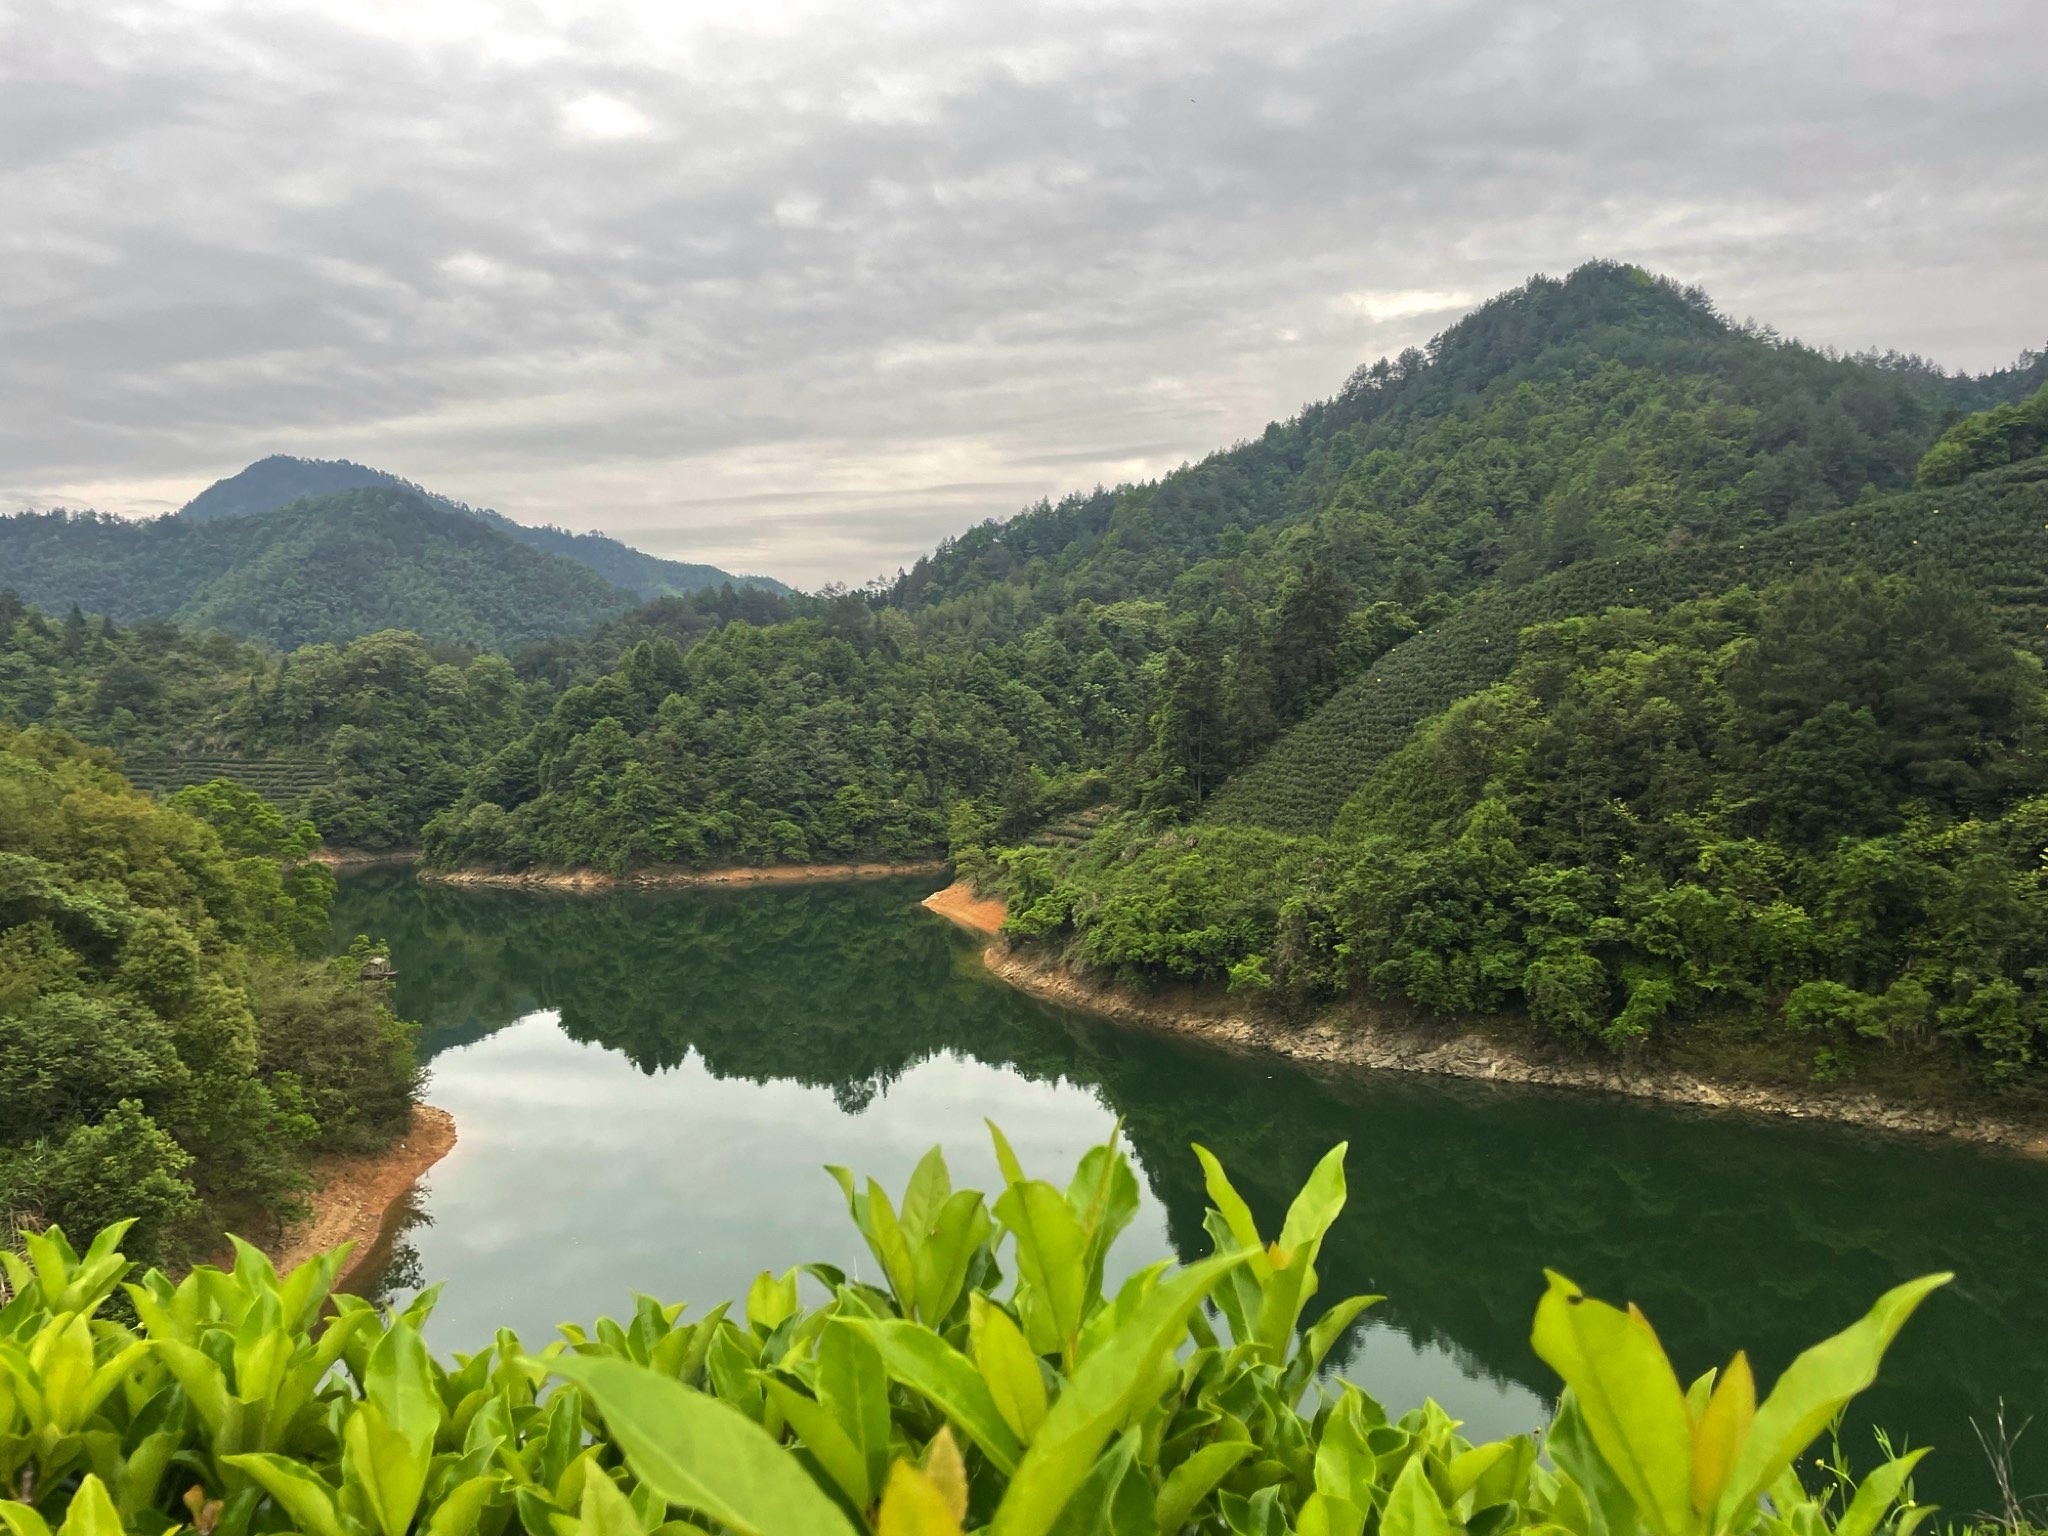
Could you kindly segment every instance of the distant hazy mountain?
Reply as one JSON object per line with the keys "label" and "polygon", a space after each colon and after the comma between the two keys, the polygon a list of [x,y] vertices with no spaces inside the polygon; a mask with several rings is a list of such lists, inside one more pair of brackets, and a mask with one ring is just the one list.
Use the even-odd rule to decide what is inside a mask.
{"label": "distant hazy mountain", "polygon": [[61,613],[73,604],[123,623],[153,616],[220,628],[284,647],[348,639],[387,628],[415,630],[431,642],[502,650],[587,628],[635,607],[640,599],[582,564],[522,543],[493,523],[401,485],[377,484],[304,499],[273,511],[229,510],[139,522],[89,513],[26,513],[0,518],[0,586],[45,609]]}
{"label": "distant hazy mountain", "polygon": [[480,518],[523,544],[583,564],[613,584],[648,600],[669,595],[679,596],[726,584],[755,586],[783,594],[792,589],[769,577],[733,574],[715,566],[676,561],[649,555],[602,534],[574,533],[552,526],[536,527],[520,524],[493,510],[473,507],[429,491],[382,470],[344,460],[326,461],[274,455],[208,487],[175,515],[188,522],[208,522],[277,510],[299,499],[376,486],[405,489],[447,509]]}

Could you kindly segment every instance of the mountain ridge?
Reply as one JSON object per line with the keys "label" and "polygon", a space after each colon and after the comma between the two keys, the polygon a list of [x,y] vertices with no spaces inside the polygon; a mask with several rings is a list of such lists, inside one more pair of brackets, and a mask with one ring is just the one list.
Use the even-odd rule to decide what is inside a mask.
{"label": "mountain ridge", "polygon": [[645,553],[600,532],[579,533],[552,525],[525,525],[498,512],[447,497],[387,471],[348,460],[319,460],[275,453],[207,487],[171,516],[189,523],[205,523],[278,510],[296,501],[378,486],[405,489],[442,508],[480,519],[529,547],[572,560],[647,601],[725,585],[756,586],[784,595],[792,590],[787,584],[766,576],[736,574],[708,564],[678,561]]}

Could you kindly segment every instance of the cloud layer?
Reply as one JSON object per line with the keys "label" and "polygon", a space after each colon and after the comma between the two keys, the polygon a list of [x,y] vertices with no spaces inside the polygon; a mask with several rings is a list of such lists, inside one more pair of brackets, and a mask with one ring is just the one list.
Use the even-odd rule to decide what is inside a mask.
{"label": "cloud layer", "polygon": [[1952,367],[1991,368],[2048,335],[2048,139],[2038,124],[2048,11],[2034,0],[1523,4],[1523,0],[1065,0],[1055,3],[693,5],[511,0],[164,1],[145,7],[0,0],[0,503],[162,511],[266,452],[357,458],[523,519],[605,529],[647,549],[818,582],[892,571],[948,532],[1066,489],[1160,472],[1331,392],[1355,363],[1425,338],[1492,291],[1600,255],[1640,261],[1816,343],[1919,350]]}

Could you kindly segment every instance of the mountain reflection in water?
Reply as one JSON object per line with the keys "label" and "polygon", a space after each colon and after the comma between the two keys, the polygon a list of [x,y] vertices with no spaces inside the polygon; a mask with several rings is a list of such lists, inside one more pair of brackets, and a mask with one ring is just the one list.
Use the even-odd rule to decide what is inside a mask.
{"label": "mountain reflection in water", "polygon": [[[2011,1423],[2048,1406],[2048,1165],[1966,1147],[1895,1141],[1831,1127],[1684,1112],[1620,1100],[1388,1074],[1332,1078],[1122,1029],[1018,995],[984,974],[976,940],[916,907],[929,881],[585,895],[430,887],[388,868],[344,877],[335,931],[387,939],[397,968],[396,1007],[424,1024],[435,1099],[458,1115],[463,1142],[429,1179],[387,1279],[395,1291],[447,1278],[434,1336],[442,1348],[475,1348],[501,1320],[537,1340],[553,1321],[628,1311],[633,1289],[703,1305],[742,1291],[752,1273],[818,1257],[854,1264],[863,1256],[821,1162],[842,1162],[897,1189],[926,1145],[943,1143],[961,1184],[991,1187],[983,1115],[1002,1123],[1033,1170],[1057,1179],[1118,1118],[1151,1197],[1121,1250],[1132,1268],[1166,1240],[1187,1260],[1208,1251],[1195,1140],[1215,1150],[1269,1230],[1321,1152],[1348,1139],[1350,1203],[1323,1251],[1321,1299],[1384,1293],[1332,1360],[1397,1411],[1432,1393],[1487,1436],[1534,1426],[1554,1385],[1528,1346],[1528,1325],[1546,1264],[1598,1294],[1641,1304],[1687,1377],[1745,1346],[1764,1381],[1903,1277],[1946,1267],[1960,1276],[1912,1321],[1843,1437],[1854,1460],[1868,1460],[1868,1422],[1940,1452],[1923,1470],[1920,1493],[1962,1514],[1994,1498],[1970,1420],[1988,1427],[2002,1397]],[[2024,1439],[2017,1462],[2021,1492],[2048,1489],[2048,1447]]]}

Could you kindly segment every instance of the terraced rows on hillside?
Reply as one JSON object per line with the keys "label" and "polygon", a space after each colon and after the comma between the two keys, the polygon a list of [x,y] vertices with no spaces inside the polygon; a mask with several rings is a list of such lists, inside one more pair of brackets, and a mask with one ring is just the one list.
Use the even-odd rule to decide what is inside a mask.
{"label": "terraced rows on hillside", "polygon": [[1518,632],[1529,625],[1631,604],[1657,610],[1746,583],[1762,585],[1821,563],[1900,572],[1925,562],[1956,569],[1988,595],[2015,641],[2048,658],[2048,458],[2040,458],[1956,487],[1901,495],[1796,522],[1740,542],[1577,565],[1522,588],[1478,593],[1453,616],[1398,646],[1224,787],[1205,809],[1204,819],[1309,834],[1326,833],[1344,804],[1422,720],[1505,677],[1513,663]]}
{"label": "terraced rows on hillside", "polygon": [[321,759],[281,757],[257,758],[229,756],[182,756],[151,761],[132,761],[122,765],[129,779],[139,788],[154,794],[167,794],[186,786],[224,778],[258,793],[280,808],[295,809],[315,790],[332,782],[332,769]]}

